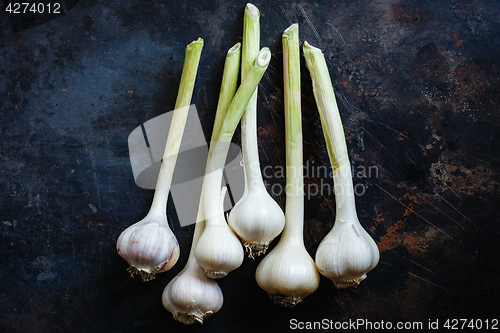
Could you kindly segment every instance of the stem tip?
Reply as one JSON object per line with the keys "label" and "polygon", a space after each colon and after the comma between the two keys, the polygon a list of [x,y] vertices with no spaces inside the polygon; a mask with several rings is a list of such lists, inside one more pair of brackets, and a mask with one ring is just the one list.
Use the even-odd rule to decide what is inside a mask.
{"label": "stem tip", "polygon": [[256,59],[256,65],[262,68],[266,67],[269,63],[271,59],[271,53],[269,49],[270,48],[264,47],[259,53]]}
{"label": "stem tip", "polygon": [[247,11],[247,13],[257,18],[260,17],[260,12],[258,8],[254,5],[250,3],[247,3],[246,8],[245,6],[245,11]]}

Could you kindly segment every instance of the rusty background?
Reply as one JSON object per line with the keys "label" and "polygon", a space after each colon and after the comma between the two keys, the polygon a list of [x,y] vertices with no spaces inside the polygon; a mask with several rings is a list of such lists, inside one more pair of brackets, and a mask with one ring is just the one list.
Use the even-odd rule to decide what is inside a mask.
{"label": "rusty background", "polygon": [[[126,139],[132,130],[142,123],[173,108],[187,43],[201,36],[205,42],[193,98],[202,119],[207,139],[211,133],[225,52],[241,38],[244,1],[83,1],[63,1],[62,15],[6,14],[7,1],[0,1],[0,276],[0,331],[5,332],[150,332],[190,331],[223,332],[288,331],[290,319],[305,321],[364,319],[372,321],[427,321],[457,318],[499,319],[499,178],[500,4],[496,1],[477,0],[457,1],[255,1],[261,12],[261,45],[270,47],[274,57],[261,85],[259,96],[259,136],[261,167],[276,167],[284,164],[284,136],[281,32],[293,22],[300,24],[300,38],[324,50],[336,92],[354,171],[354,179],[363,194],[356,197],[360,221],[376,241],[381,252],[380,263],[357,289],[338,290],[323,277],[319,289],[293,310],[275,307],[255,282],[254,271],[261,258],[249,260],[219,283],[226,299],[221,311],[200,326],[183,327],[161,305],[161,293],[166,284],[185,266],[194,226],[180,228],[172,201],[168,207],[170,223],[181,245],[181,256],[175,268],[147,283],[128,277],[126,263],[116,254],[115,243],[120,232],[146,215],[154,192],[136,187],[131,170]],[[308,72],[302,72],[304,160],[312,169],[329,163]],[[305,203],[304,241],[311,256],[334,222],[335,202],[332,193],[311,196]],[[331,183],[331,178],[311,174],[305,179],[306,187]],[[284,178],[275,175],[268,185],[284,184]],[[276,200],[284,207],[284,195],[275,195]]]}

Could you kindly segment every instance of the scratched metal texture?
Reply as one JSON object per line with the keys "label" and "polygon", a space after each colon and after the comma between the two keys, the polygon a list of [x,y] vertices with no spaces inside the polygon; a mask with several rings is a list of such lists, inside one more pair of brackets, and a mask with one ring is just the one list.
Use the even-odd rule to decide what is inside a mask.
{"label": "scratched metal texture", "polygon": [[[500,282],[499,229],[500,75],[499,58],[500,4],[496,1],[384,1],[254,1],[261,11],[262,46],[269,46],[274,56],[259,91],[259,145],[262,168],[275,171],[284,163],[284,136],[281,32],[293,22],[300,24],[300,38],[324,50],[337,96],[358,191],[357,208],[361,223],[376,241],[381,252],[380,263],[357,289],[338,290],[324,277],[318,290],[293,309],[276,308],[255,282],[254,271],[261,258],[245,260],[243,266],[219,282],[226,299],[221,310],[201,326],[183,327],[161,305],[162,288],[185,266],[194,226],[180,228],[171,199],[168,205],[169,222],[181,245],[181,256],[175,268],[146,283],[128,277],[126,263],[116,254],[115,243],[120,232],[146,215],[154,192],[137,187],[133,179],[126,140],[131,131],[142,123],[173,108],[186,45],[201,36],[205,42],[193,99],[198,109],[207,138],[211,133],[225,51],[241,39],[244,1],[184,2],[84,1],[64,1],[64,13],[55,18],[47,16],[14,17],[3,12],[7,2],[1,0],[0,37],[0,332],[160,332],[184,330],[188,332],[237,332],[288,331],[290,319],[305,321],[364,319],[372,321],[422,321],[425,326],[429,319],[466,318],[498,319]],[[305,67],[302,73],[304,161],[311,171],[329,163],[309,77]],[[320,241],[331,228],[335,214],[334,196],[326,191],[305,201],[304,240],[312,257]],[[305,180],[306,189],[331,184],[331,178],[310,174]],[[278,173],[267,179],[270,188],[286,180]],[[284,207],[284,195],[277,193],[274,198]],[[239,143],[239,131],[233,141]]]}

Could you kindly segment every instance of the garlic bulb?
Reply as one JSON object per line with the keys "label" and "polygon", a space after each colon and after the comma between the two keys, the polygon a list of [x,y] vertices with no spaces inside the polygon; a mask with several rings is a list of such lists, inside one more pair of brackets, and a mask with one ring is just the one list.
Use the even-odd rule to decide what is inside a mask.
{"label": "garlic bulb", "polygon": [[351,174],[349,161],[345,161],[333,170],[336,198],[336,219],[332,230],[327,234],[318,247],[316,254],[316,264],[321,274],[332,280],[338,288],[355,287],[365,278],[367,273],[377,265],[379,258],[379,252],[375,242],[362,227],[359,222],[356,212]]}
{"label": "garlic bulb", "polygon": [[149,214],[142,220],[132,225],[123,231],[120,235],[117,242],[117,250],[120,256],[125,259],[130,266],[128,269],[132,277],[139,275],[145,282],[154,279],[155,274],[167,271],[174,266],[178,259],[180,250],[177,240],[168,225],[165,214],[153,212]]}
{"label": "garlic bulb", "polygon": [[[191,255],[184,269],[168,283],[162,294],[162,302],[164,307],[171,312],[176,320],[186,324],[203,323],[203,320],[218,312],[223,303],[223,295],[221,290],[216,281],[209,278],[205,275],[203,269],[198,264],[193,254]],[[198,222],[196,226],[198,228],[202,222]],[[194,241],[193,246],[197,245]]]}
{"label": "garlic bulb", "polygon": [[277,246],[268,254],[264,258],[257,267],[256,274],[256,281],[261,288],[267,291],[272,301],[276,304],[285,307],[293,307],[300,302],[307,296],[311,294],[318,288],[320,280],[319,275],[313,260],[305,248],[302,239],[292,235],[292,232],[286,232],[287,226],[286,227]]}
{"label": "garlic bulb", "polygon": [[366,273],[373,269],[377,265],[379,258],[379,251],[374,241],[361,226],[357,218],[351,170],[343,128],[326,62],[323,53],[318,49],[305,42],[303,48],[306,61],[313,83],[313,89],[321,120],[325,140],[333,171],[335,197],[336,201],[336,218],[334,226],[319,245],[316,255],[316,264],[321,274],[332,280],[338,288],[355,287],[366,277]]}
{"label": "garlic bulb", "polygon": [[270,196],[262,183],[253,183],[257,185],[249,183],[242,197],[232,209],[228,219],[229,225],[233,230],[241,239],[249,257],[254,258],[254,255],[265,254],[271,241],[280,234],[283,229],[285,222],[285,218],[283,212],[277,203]]}
{"label": "garlic bulb", "polygon": [[[255,89],[241,120],[241,139],[245,178],[245,190],[244,194],[231,211],[228,220],[229,225],[242,241],[245,248],[250,258],[265,253],[271,241],[281,233],[285,222],[284,215],[281,208],[267,192],[263,182],[259,160],[257,133],[257,89]],[[252,4],[248,3],[245,8],[244,15],[241,70],[242,79],[251,67],[259,51],[260,37],[259,9]]]}
{"label": "garlic bulb", "polygon": [[237,268],[242,264],[244,255],[242,246],[235,234],[227,224],[224,215],[224,199],[227,188],[223,187],[221,191],[219,202],[219,214],[208,218],[203,233],[198,242],[195,252],[196,259],[203,268],[207,276],[214,279],[225,277],[231,271]]}
{"label": "garlic bulb", "polygon": [[259,264],[256,271],[256,281],[261,288],[268,292],[273,302],[281,306],[292,307],[303,300],[303,298],[315,291],[319,285],[320,279],[315,263],[305,248],[303,239],[304,197],[303,174],[303,157],[301,119],[300,68],[299,33],[297,24],[294,24],[284,31],[282,39],[283,45],[285,114],[286,172],[286,193],[285,226],[278,244]]}
{"label": "garlic bulb", "polygon": [[360,225],[357,219],[350,221],[336,219],[334,226],[318,247],[316,255],[316,264],[321,274],[331,279],[337,288],[355,287],[365,278],[367,273],[377,265],[379,257],[379,253],[375,243],[367,233]]}

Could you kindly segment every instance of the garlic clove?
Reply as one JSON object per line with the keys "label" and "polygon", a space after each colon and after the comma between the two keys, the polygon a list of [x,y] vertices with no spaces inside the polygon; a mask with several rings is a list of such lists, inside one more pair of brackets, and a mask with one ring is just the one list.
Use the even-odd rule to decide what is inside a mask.
{"label": "garlic clove", "polygon": [[353,287],[359,286],[360,282],[366,278],[366,274],[377,265],[379,258],[379,252],[375,243],[365,230],[361,227],[357,221],[348,221],[336,220],[334,226],[320,244],[316,253],[316,264],[321,274],[332,280],[336,287],[340,288]]}
{"label": "garlic clove", "polygon": [[223,295],[221,290],[217,283],[205,275],[203,268],[201,268],[193,257],[189,259],[184,269],[168,283],[162,294],[162,303],[165,308],[173,314],[174,319],[188,325],[196,323],[202,324],[204,320],[208,318],[219,311],[223,303]]}
{"label": "garlic clove", "polygon": [[264,258],[259,264],[255,274],[258,285],[267,292],[274,303],[281,306],[290,308],[301,302],[305,297],[311,294],[318,288],[320,281],[320,277],[313,260],[301,242],[281,242],[268,254]]}
{"label": "garlic clove", "polygon": [[170,229],[166,221],[166,216],[148,217],[132,225],[123,231],[120,235],[117,242],[117,250],[120,256],[125,259],[130,266],[128,269],[132,277],[139,275],[145,282],[155,278],[155,274],[167,271],[173,267],[179,258],[180,250],[179,245],[175,236]]}
{"label": "garlic clove", "polygon": [[281,233],[285,224],[285,219],[284,214],[280,206],[271,197],[266,190],[262,190],[251,188],[238,202],[230,212],[228,220],[229,225],[242,241],[247,253],[250,258],[254,258],[255,255],[265,254],[271,241]]}

